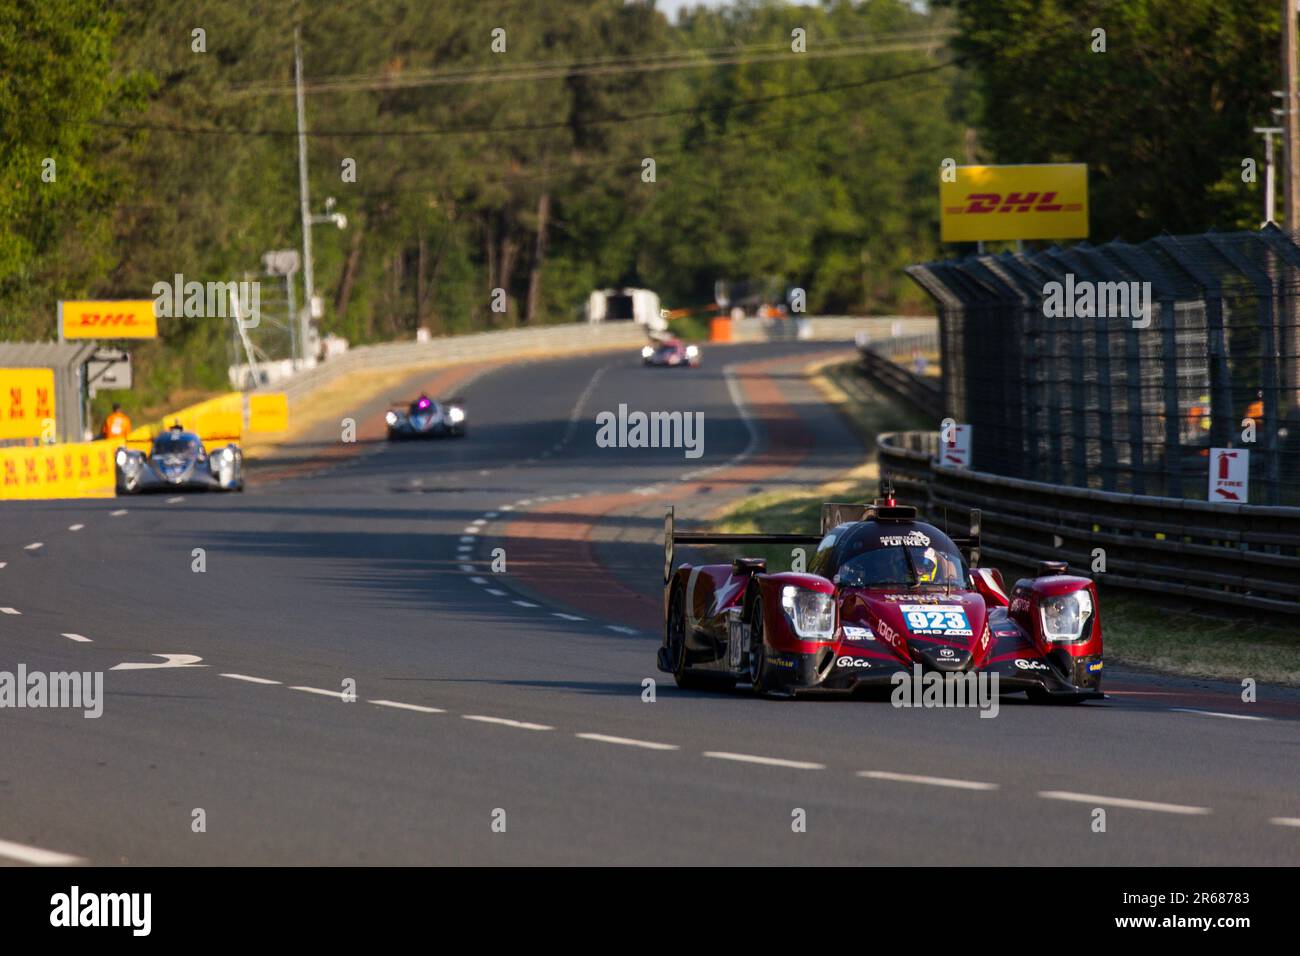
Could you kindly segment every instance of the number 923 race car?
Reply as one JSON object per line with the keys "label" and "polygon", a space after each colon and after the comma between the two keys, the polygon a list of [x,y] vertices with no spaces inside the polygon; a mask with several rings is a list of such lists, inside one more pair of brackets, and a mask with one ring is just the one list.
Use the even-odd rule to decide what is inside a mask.
{"label": "number 923 race car", "polygon": [[242,491],[244,486],[242,474],[242,452],[236,444],[230,444],[209,453],[196,433],[185,431],[178,422],[154,438],[148,454],[121,446],[116,453],[116,487],[119,494],[132,494],[155,491],[196,490],[227,491]]}
{"label": "number 923 race car", "polygon": [[[953,539],[937,528],[916,519],[916,508],[897,505],[887,487],[873,505],[823,504],[821,536],[794,534],[719,534],[676,532],[670,508],[665,527],[665,638],[658,652],[658,669],[673,674],[679,686],[729,688],[743,681],[760,693],[786,697],[809,691],[889,691],[898,672],[997,673],[999,692],[1025,691],[1032,701],[1073,703],[1101,697],[1102,635],[1095,584],[1087,578],[1069,575],[1063,562],[1042,562],[1035,577],[1019,580],[1008,596],[998,570],[979,568],[979,511],[972,510],[970,537]],[[737,557],[729,564],[672,567],[675,543],[698,545],[815,545],[807,573],[768,573],[764,558]]]}

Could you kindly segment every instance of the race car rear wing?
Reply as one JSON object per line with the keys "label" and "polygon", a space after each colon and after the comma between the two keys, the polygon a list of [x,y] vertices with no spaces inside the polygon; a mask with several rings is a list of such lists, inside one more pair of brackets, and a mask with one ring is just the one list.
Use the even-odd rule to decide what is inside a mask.
{"label": "race car rear wing", "polygon": [[[891,498],[878,500],[874,505],[835,503],[823,503],[821,515],[822,532],[816,535],[800,534],[679,532],[675,530],[674,508],[670,505],[665,513],[664,536],[664,584],[668,583],[672,575],[675,544],[681,543],[701,545],[716,544],[795,545],[819,544],[830,530],[842,523],[869,519],[910,521],[916,519],[915,507],[895,505]],[[979,509],[970,509],[970,534],[965,537],[951,537],[952,542],[964,553],[971,568],[978,567],[980,558],[981,513]]]}

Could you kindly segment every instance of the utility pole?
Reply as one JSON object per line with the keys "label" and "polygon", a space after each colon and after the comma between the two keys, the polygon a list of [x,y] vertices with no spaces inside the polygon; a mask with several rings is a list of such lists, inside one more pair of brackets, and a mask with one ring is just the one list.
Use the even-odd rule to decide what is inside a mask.
{"label": "utility pole", "polygon": [[1282,0],[1283,127],[1284,131],[1284,213],[1286,230],[1293,231],[1300,229],[1300,116],[1297,112],[1297,39],[1296,0]]}
{"label": "utility pole", "polygon": [[1276,222],[1275,211],[1275,160],[1274,137],[1284,134],[1284,128],[1278,127],[1255,127],[1253,131],[1265,137],[1266,167],[1265,198],[1265,211],[1262,226],[1272,222]]}
{"label": "utility pole", "polygon": [[312,246],[312,218],[310,210],[307,157],[307,144],[300,33],[300,28],[295,28],[294,38],[295,60],[295,81],[297,116],[298,150],[303,257],[304,300],[298,339],[302,361],[306,363],[314,297],[314,280]]}

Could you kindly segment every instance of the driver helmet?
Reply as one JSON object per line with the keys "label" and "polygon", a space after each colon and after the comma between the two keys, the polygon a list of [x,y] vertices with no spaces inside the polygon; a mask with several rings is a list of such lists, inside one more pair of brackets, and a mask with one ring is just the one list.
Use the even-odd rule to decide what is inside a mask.
{"label": "driver helmet", "polygon": [[919,560],[916,567],[918,582],[927,584],[936,582],[939,566],[938,554],[932,546],[926,548]]}

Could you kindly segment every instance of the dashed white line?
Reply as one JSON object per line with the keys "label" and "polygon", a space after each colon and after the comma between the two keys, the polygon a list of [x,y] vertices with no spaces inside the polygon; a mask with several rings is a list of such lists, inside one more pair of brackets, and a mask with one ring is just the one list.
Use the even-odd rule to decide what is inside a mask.
{"label": "dashed white line", "polygon": [[582,739],[619,745],[629,746],[652,750],[663,751],[679,750],[677,745],[606,735],[597,733],[578,733],[574,735]]}
{"label": "dashed white line", "polygon": [[462,541],[467,540],[473,540],[473,536],[479,534],[479,528],[472,525],[463,528],[463,534],[470,537],[461,539]]}
{"label": "dashed white line", "polygon": [[504,718],[481,715],[462,715],[464,719],[480,722],[489,723],[523,729],[543,731],[555,729],[551,726]]}
{"label": "dashed white line", "polygon": [[478,576],[474,576],[469,579],[472,583],[479,585],[487,585],[487,580],[483,578]]}
{"label": "dashed white line", "polygon": [[9,615],[20,616],[21,612],[16,609],[12,607],[0,607],[0,613]]}
{"label": "dashed white line", "polygon": [[471,522],[471,527],[480,527],[486,524],[487,520],[484,518],[479,518]]}
{"label": "dashed white line", "polygon": [[511,602],[518,606],[529,608],[536,608],[540,606],[538,604],[522,600],[515,599]]}
{"label": "dashed white line", "polygon": [[1188,708],[1170,708],[1171,712],[1194,714],[1198,715],[1231,719],[1254,721],[1268,721],[1270,718],[1260,716],[1236,714],[1223,712],[1214,712]]}
{"label": "dashed white line", "polygon": [[1135,809],[1186,815],[1205,815],[1212,811],[1208,808],[1173,804],[1151,801],[1077,793],[1065,791],[1039,791],[1038,795],[1043,798],[1098,805],[1104,805],[1130,809]]}
{"label": "dashed white line", "polygon": [[83,858],[72,855],[30,846],[0,839],[0,856],[20,862],[40,866],[66,866],[78,864],[85,862]]}
{"label": "dashed white line", "polygon": [[584,621],[585,619],[579,616],[561,612],[551,612],[553,616],[569,621],[580,622]]}
{"label": "dashed white line", "polygon": [[501,597],[506,596],[506,592],[498,589],[487,588],[485,592],[494,596]]}
{"label": "dashed white line", "polygon": [[407,710],[422,713],[447,713],[443,709],[432,707],[387,700],[369,700],[373,704],[398,709]]}
{"label": "dashed white line", "polygon": [[345,697],[344,692],[305,686],[292,686],[288,689],[309,693],[336,698],[344,701]]}
{"label": "dashed white line", "polygon": [[73,633],[62,633],[62,636],[75,642],[89,643],[93,641],[91,639],[81,635]]}
{"label": "dashed white line", "polygon": [[0,569],[2,569],[6,567],[7,566],[7,562],[0,562]]}
{"label": "dashed white line", "polygon": [[1270,819],[1270,823],[1275,825],[1282,826],[1300,828],[1300,818],[1288,817],[1275,817]]}
{"label": "dashed white line", "polygon": [[166,503],[170,504],[179,503],[184,501],[184,496],[174,496],[174,497],[167,499]]}
{"label": "dashed white line", "polygon": [[702,756],[709,758],[797,769],[817,770],[826,769],[823,764],[812,762],[790,760],[754,755],[727,752],[705,751]]}
{"label": "dashed white line", "polygon": [[70,525],[68,529],[69,531],[74,532],[84,529],[85,525],[81,523],[75,523],[77,524]]}
{"label": "dashed white line", "polygon": [[115,517],[122,516],[128,514],[128,509],[118,509],[110,512],[110,516]]}
{"label": "dashed white line", "polygon": [[459,564],[458,569],[462,572],[469,573],[475,570],[474,566],[470,564]]}
{"label": "dashed white line", "polygon": [[222,673],[218,675],[227,678],[260,685],[281,685],[280,681],[273,680],[254,676],[235,673]]}
{"label": "dashed white line", "polygon": [[967,780],[920,775],[906,774],[883,771],[858,771],[857,776],[865,778],[945,787],[970,790],[987,791],[1000,789],[998,784]]}
{"label": "dashed white line", "polygon": [[639,633],[636,629],[617,625],[605,625],[607,629],[620,633],[630,635],[635,635]]}
{"label": "dashed white line", "polygon": [[24,550],[33,551],[38,550],[43,547],[43,542],[38,541],[29,544],[24,547]]}
{"label": "dashed white line", "polygon": [[474,536],[464,536],[459,538],[460,543],[465,544],[471,544],[476,540]]}
{"label": "dashed white line", "polygon": [[484,518],[487,519],[494,519],[499,517],[499,513],[495,511],[485,513]]}

